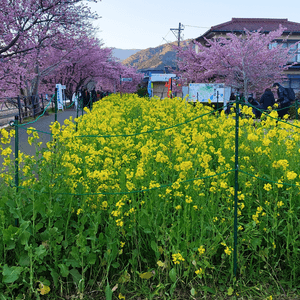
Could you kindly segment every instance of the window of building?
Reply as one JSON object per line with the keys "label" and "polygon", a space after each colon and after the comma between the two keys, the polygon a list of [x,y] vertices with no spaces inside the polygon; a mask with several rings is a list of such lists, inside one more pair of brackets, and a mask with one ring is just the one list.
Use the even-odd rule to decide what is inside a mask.
{"label": "window of building", "polygon": [[297,44],[296,46],[296,42],[278,42],[280,43],[275,42],[271,44],[269,44],[269,49],[271,49],[277,47],[278,44],[282,44],[283,49],[284,48],[291,47],[291,49],[290,53],[291,53],[295,52],[295,56],[289,61],[289,63],[300,62],[300,44]]}

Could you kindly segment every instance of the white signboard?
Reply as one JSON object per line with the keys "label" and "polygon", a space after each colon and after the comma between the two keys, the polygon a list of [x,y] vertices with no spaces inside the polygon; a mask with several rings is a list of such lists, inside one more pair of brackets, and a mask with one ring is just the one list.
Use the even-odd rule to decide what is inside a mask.
{"label": "white signboard", "polygon": [[62,84],[56,84],[57,92],[57,107],[59,111],[59,109],[63,110],[63,87],[64,89],[67,87],[60,85]]}
{"label": "white signboard", "polygon": [[230,87],[226,87],[224,84],[220,83],[206,84],[208,83],[190,83],[189,86],[189,101],[196,102],[220,102],[225,104],[229,99],[230,95],[231,89]]}
{"label": "white signboard", "polygon": [[188,88],[189,90],[188,86],[182,86],[182,98],[185,98],[188,94]]}
{"label": "white signboard", "polygon": [[151,76],[149,80],[152,82],[168,82],[169,79],[172,78],[176,77],[176,74],[151,74]]}

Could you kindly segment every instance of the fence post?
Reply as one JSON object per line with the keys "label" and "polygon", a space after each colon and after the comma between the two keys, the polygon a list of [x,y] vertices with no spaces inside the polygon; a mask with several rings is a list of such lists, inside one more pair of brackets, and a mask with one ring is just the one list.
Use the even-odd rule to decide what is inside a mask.
{"label": "fence post", "polygon": [[78,119],[79,105],[80,101],[79,92],[77,92],[77,98],[76,113],[76,121],[77,119],[76,123],[76,127],[75,132],[77,132],[78,128]]}
{"label": "fence post", "polygon": [[298,120],[298,102],[297,98],[295,102],[296,114],[296,120]]}
{"label": "fence post", "polygon": [[32,94],[31,98],[32,106],[33,114],[33,118],[35,118],[35,102],[34,104],[35,100],[35,98]]}
{"label": "fence post", "polygon": [[20,124],[22,122],[22,118],[21,114],[22,116],[21,104],[20,97],[19,94],[17,100],[18,104],[19,118]]}
{"label": "fence post", "polygon": [[[83,110],[84,106],[84,96],[85,95],[81,94],[81,112],[83,116],[84,108]],[[85,91],[84,92],[85,94]]]}
{"label": "fence post", "polygon": [[55,123],[57,120],[57,113],[58,109],[57,104],[57,88],[55,88],[55,95],[54,99],[55,107]]}
{"label": "fence post", "polygon": [[239,169],[238,162],[238,150],[239,144],[238,146],[239,138],[239,96],[237,96],[236,99],[236,114],[235,135],[235,184],[234,205],[234,248],[233,265],[233,269],[235,280],[237,276],[237,215],[238,189],[239,189],[238,184],[238,172],[239,174],[238,167]]}
{"label": "fence post", "polygon": [[217,117],[219,117],[219,91],[217,91]]}
{"label": "fence post", "polygon": [[[17,116],[16,114],[14,123],[15,131],[15,181],[16,191],[18,194],[19,178],[19,160],[18,156],[19,146],[18,127],[18,114]],[[17,228],[18,224],[18,219],[15,219],[15,225]]]}
{"label": "fence post", "polygon": [[41,94],[42,107],[42,111],[44,111],[45,110],[44,103],[43,95]]}

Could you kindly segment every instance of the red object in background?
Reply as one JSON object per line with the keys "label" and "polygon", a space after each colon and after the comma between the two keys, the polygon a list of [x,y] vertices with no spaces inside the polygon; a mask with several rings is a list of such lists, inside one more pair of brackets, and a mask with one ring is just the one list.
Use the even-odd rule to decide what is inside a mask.
{"label": "red object in background", "polygon": [[165,84],[166,87],[168,87],[168,92],[167,95],[169,99],[171,95],[171,93],[172,79],[170,78],[169,77],[168,83]]}

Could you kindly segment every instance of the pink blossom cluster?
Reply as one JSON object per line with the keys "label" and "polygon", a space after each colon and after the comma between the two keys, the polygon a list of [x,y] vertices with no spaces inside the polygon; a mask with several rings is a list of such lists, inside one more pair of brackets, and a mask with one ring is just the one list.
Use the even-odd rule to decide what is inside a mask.
{"label": "pink blossom cluster", "polygon": [[[195,41],[183,47],[176,47],[178,54],[178,74],[181,78],[182,84],[185,85],[189,83],[223,82],[248,96],[248,93],[263,92],[264,88],[271,87],[274,82],[282,82],[286,77],[284,72],[288,67],[288,63],[295,54],[292,47],[283,48],[282,44],[273,42],[282,39],[284,28],[280,26],[279,29],[266,34],[259,31],[251,32],[245,29],[243,35],[238,35],[230,33],[225,36],[211,39],[206,39],[206,44],[204,45]],[[196,47],[199,47],[196,53]]]}
{"label": "pink blossom cluster", "polygon": [[[91,21],[98,18],[97,14],[93,13],[83,0],[0,0],[0,98],[22,94],[27,95],[35,95],[43,93],[53,93],[56,82],[67,86],[67,93],[71,94],[92,80],[98,89],[109,91],[134,92],[141,79],[141,75],[137,73],[136,69],[126,67],[112,57],[112,49],[104,47],[100,40],[95,37],[95,30]],[[132,81],[122,85],[120,83],[119,77],[131,76]]]}

